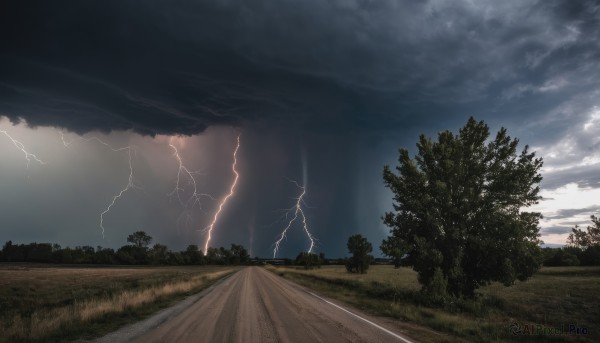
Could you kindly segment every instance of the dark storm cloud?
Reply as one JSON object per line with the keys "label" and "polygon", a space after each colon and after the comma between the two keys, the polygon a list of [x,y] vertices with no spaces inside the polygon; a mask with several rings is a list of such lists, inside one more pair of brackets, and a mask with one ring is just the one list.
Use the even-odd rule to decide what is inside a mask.
{"label": "dark storm cloud", "polygon": [[[0,113],[16,121],[21,116],[31,125],[61,126],[74,131],[129,129],[142,133],[197,133],[212,125],[238,125],[257,120],[284,122],[291,119],[294,125],[315,130],[370,130],[397,129],[413,122],[416,127],[431,125],[446,127],[453,117],[473,114],[482,117],[504,116],[500,124],[520,122],[524,112],[534,118],[563,103],[568,104],[574,94],[597,87],[598,35],[598,8],[593,2],[551,1],[480,2],[346,1],[312,1],[115,1],[105,2],[73,1],[3,2],[0,9]],[[549,123],[545,137],[552,136],[563,126]]]}
{"label": "dark storm cloud", "polygon": [[570,227],[555,226],[553,227],[548,227],[541,230],[541,233],[546,234],[563,234],[572,232]]}
{"label": "dark storm cloud", "polygon": [[570,218],[577,215],[584,214],[592,214],[597,212],[600,211],[600,206],[589,206],[591,207],[576,209],[564,209],[558,210],[556,215],[552,216],[547,216],[544,218],[549,219],[557,219]]}
{"label": "dark storm cloud", "polygon": [[549,190],[556,189],[570,183],[576,183],[581,188],[600,188],[600,173],[597,165],[591,165],[589,166],[574,167],[570,169],[558,172],[546,173],[542,182],[543,188]]}

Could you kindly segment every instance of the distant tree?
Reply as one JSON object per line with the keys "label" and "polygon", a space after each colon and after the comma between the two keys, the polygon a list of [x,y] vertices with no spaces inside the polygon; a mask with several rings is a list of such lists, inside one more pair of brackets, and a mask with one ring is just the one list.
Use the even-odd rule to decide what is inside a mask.
{"label": "distant tree", "polygon": [[[570,251],[568,249],[554,248],[543,248],[544,260],[543,264],[546,266],[576,266],[580,264],[580,262],[576,252]],[[580,249],[578,252],[581,253]]]}
{"label": "distant tree", "polygon": [[199,249],[197,245],[189,245],[186,249],[182,254],[184,258],[186,264],[197,265],[204,264],[205,262],[204,256],[200,250]]}
{"label": "distant tree", "polygon": [[27,245],[28,247],[27,262],[34,262],[47,263],[52,262],[52,245],[48,243],[31,243]]}
{"label": "distant tree", "polygon": [[347,244],[348,252],[353,255],[346,261],[346,267],[349,272],[354,272],[363,274],[367,272],[369,266],[373,260],[373,256],[369,255],[372,251],[372,245],[366,238],[359,234],[356,234],[349,237]]}
{"label": "distant tree", "polygon": [[525,280],[540,268],[541,257],[538,222],[541,217],[540,213],[523,211],[523,209],[538,202],[539,182],[543,179],[539,173],[543,160],[528,152],[527,145],[521,153],[517,154],[518,139],[510,139],[505,128],[500,129],[494,140],[488,142],[489,128],[483,121],[477,122],[471,117],[457,135],[449,131],[440,132],[436,143],[422,134],[417,145],[418,153],[414,159],[410,159],[408,149],[400,149],[396,175],[386,165],[383,174],[384,183],[394,194],[394,211],[385,214],[384,223],[390,227],[393,241],[406,246],[408,255],[407,261],[418,273],[418,278],[424,290],[441,287],[430,287],[434,281],[439,285],[445,284],[448,293],[455,296],[463,295],[473,296],[476,288],[497,280],[507,286],[513,284],[516,279]]}
{"label": "distant tree", "polygon": [[596,266],[600,265],[600,246],[596,245],[594,246],[590,246],[584,250],[582,252],[579,257],[580,261],[581,261],[581,265],[592,266],[592,265]]}
{"label": "distant tree", "polygon": [[395,268],[399,268],[402,264],[402,259],[408,251],[408,247],[404,243],[403,241],[394,236],[392,236],[383,240],[380,249],[385,256],[391,257]]}
{"label": "distant tree", "polygon": [[231,250],[230,248],[231,255],[229,264],[236,265],[243,265],[248,264],[250,260],[250,256],[247,251],[242,245],[232,244],[231,245]]}
{"label": "distant tree", "polygon": [[567,242],[571,245],[585,249],[595,246],[600,246],[600,219],[592,214],[591,218],[593,225],[587,227],[587,230],[585,231],[576,226],[572,230],[572,232],[569,236]]}
{"label": "distant tree", "polygon": [[147,248],[150,244],[152,241],[152,237],[143,231],[137,231],[132,234],[130,234],[127,238],[127,242],[138,248]]}
{"label": "distant tree", "polygon": [[183,265],[187,263],[186,259],[184,257],[181,252],[177,252],[169,251],[168,254],[168,264],[171,265]]}
{"label": "distant tree", "polygon": [[118,249],[115,255],[120,264],[142,265],[149,264],[149,256],[147,247],[139,247],[135,245],[126,245]]}
{"label": "distant tree", "polygon": [[162,244],[156,243],[149,252],[149,260],[151,264],[157,265],[161,265],[168,264],[169,255],[169,251],[167,246]]}
{"label": "distant tree", "polygon": [[53,260],[57,262],[57,263],[68,264],[74,263],[72,254],[73,250],[69,247],[67,247],[53,252]]}
{"label": "distant tree", "polygon": [[226,265],[231,264],[231,261],[233,256],[231,251],[230,250],[223,247],[220,247],[219,250],[221,264]]}
{"label": "distant tree", "polygon": [[79,264],[90,264],[94,263],[95,255],[95,249],[90,246],[77,246],[71,250],[72,263]]}
{"label": "distant tree", "polygon": [[210,247],[208,247],[207,252],[205,257],[206,257],[207,264],[216,265],[221,265],[225,264],[224,257],[222,253],[221,249]]}
{"label": "distant tree", "polygon": [[555,257],[557,253],[560,248],[553,248],[547,247],[542,249],[542,253],[543,263],[544,266],[552,266],[554,257]]}
{"label": "distant tree", "polygon": [[22,244],[21,245],[13,244],[9,239],[5,244],[3,248],[3,255],[4,261],[11,262],[21,262],[25,261],[26,257],[25,250]]}
{"label": "distant tree", "polygon": [[326,257],[324,253],[322,252],[320,253],[319,254],[319,258],[321,262],[322,265],[329,265],[329,262]]}
{"label": "distant tree", "polygon": [[136,264],[136,260],[135,253],[133,250],[134,246],[123,246],[116,250],[115,256],[120,264],[131,265]]}
{"label": "distant tree", "polygon": [[93,263],[98,264],[117,264],[118,262],[115,255],[115,251],[113,249],[109,248],[104,248],[100,246],[97,246],[96,251],[94,257]]}
{"label": "distant tree", "polygon": [[300,252],[296,258],[295,260],[295,264],[301,266],[302,266],[306,269],[309,269],[320,268],[321,264],[321,260],[320,260],[319,256],[313,253],[305,252]]}

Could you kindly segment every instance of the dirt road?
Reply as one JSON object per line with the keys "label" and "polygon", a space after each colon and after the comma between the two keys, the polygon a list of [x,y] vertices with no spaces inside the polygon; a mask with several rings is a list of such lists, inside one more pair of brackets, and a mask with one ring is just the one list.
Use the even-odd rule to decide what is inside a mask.
{"label": "dirt road", "polygon": [[325,299],[321,298],[307,290],[259,267],[248,267],[234,274],[201,299],[171,319],[137,337],[135,342],[400,342],[408,342],[397,334],[375,323],[364,315],[349,311]]}

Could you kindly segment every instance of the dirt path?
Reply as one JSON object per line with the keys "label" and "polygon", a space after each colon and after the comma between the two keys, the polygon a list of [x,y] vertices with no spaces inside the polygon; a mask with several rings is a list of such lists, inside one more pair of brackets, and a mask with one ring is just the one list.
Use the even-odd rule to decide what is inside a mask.
{"label": "dirt path", "polygon": [[208,293],[199,300],[165,321],[132,339],[125,336],[119,337],[118,332],[112,334],[111,341],[158,342],[409,342],[391,329],[375,323],[375,319],[354,310],[350,311],[331,301],[320,297],[303,288],[259,267],[249,267],[238,272],[217,285]]}

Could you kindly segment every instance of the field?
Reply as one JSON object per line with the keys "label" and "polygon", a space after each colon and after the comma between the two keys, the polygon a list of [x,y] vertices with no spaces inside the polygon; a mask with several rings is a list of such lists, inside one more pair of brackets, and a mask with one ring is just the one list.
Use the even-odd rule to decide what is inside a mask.
{"label": "field", "polygon": [[0,342],[41,342],[71,340],[81,338],[88,339],[110,332],[123,325],[140,319],[208,286],[218,279],[239,269],[234,267],[98,267],[84,268],[80,267],[16,265],[0,264]]}
{"label": "field", "polygon": [[[347,273],[344,266],[324,266],[320,269],[308,270],[289,267],[268,267],[274,272],[297,283],[316,290],[322,294],[343,301],[373,314],[397,318],[408,335],[420,341],[453,342],[471,341],[488,342],[521,341],[530,342],[564,341],[600,342],[600,267],[547,267],[525,282],[518,282],[510,288],[496,283],[479,290],[477,298],[473,300],[460,299],[445,305],[433,305],[419,292],[420,288],[415,272],[408,268],[395,269],[391,266],[374,265],[363,275]],[[569,335],[569,324],[587,330],[587,334]],[[515,335],[510,331],[518,327],[521,331]]]}

